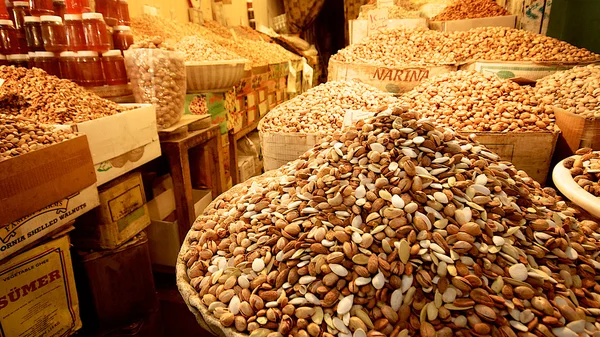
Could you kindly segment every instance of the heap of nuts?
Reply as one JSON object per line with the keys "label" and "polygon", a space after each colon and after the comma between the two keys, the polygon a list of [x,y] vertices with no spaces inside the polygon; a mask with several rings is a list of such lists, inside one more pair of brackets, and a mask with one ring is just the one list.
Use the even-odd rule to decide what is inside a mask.
{"label": "heap of nuts", "polygon": [[571,113],[578,114],[585,118],[597,119],[600,118],[600,65],[593,65],[582,67],[575,67],[569,70],[557,72],[541,79],[537,81],[535,88],[538,99],[545,103],[565,110]]}
{"label": "heap of nuts", "polygon": [[236,331],[255,337],[280,336],[427,337],[474,336],[598,336],[600,332],[600,224],[576,219],[563,201],[557,199],[553,190],[543,189],[531,178],[478,143],[399,109],[381,112],[371,120],[358,122],[355,128],[334,135],[270,177],[260,178],[218,198],[192,226],[179,262],[186,267],[189,285],[196,291],[199,301],[194,301],[205,317],[218,320],[227,334]]}
{"label": "heap of nuts", "polygon": [[582,48],[578,48],[560,40],[522,30],[503,27],[483,27],[470,30],[444,33],[430,30],[398,28],[391,30],[383,30],[368,37],[339,51],[332,59],[340,62],[359,63],[385,66],[432,65],[454,64],[467,61],[480,60],[503,61],[546,61],[579,62],[598,61],[600,56]]}
{"label": "heap of nuts", "polygon": [[459,20],[477,18],[481,18],[510,15],[510,13],[505,9],[492,0],[459,0],[461,1],[456,1],[451,5],[447,7],[439,14],[432,18],[433,21],[442,21]]}
{"label": "heap of nuts", "polygon": [[259,132],[274,132],[327,135],[342,129],[345,113],[350,110],[358,110],[378,112],[386,109],[388,105],[396,102],[395,98],[390,94],[368,85],[359,82],[349,81],[331,81],[312,88],[300,95],[278,106],[267,114],[259,126]]}
{"label": "heap of nuts", "polygon": [[29,69],[21,67],[7,66],[0,66],[0,79],[5,80],[0,89],[0,112],[9,115],[19,115],[43,124],[74,124],[116,114],[129,109],[108,100],[104,99],[68,80],[49,75],[44,71],[38,68]]}
{"label": "heap of nuts", "polygon": [[174,47],[177,50],[185,54],[185,61],[208,61],[229,60],[240,59],[241,57],[234,53],[210,41],[201,38],[197,36],[186,36],[177,42]]}
{"label": "heap of nuts", "polygon": [[47,126],[21,116],[17,116],[7,115],[0,113],[0,161],[42,148],[42,147],[54,144],[76,137],[76,134],[69,129],[57,129],[53,126]]}
{"label": "heap of nuts", "polygon": [[528,86],[521,86],[513,81],[502,79],[492,75],[485,75],[476,71],[458,71],[440,75],[425,81],[403,96],[400,100],[410,107],[413,112],[461,132],[478,131],[553,131],[555,121],[553,111],[550,106],[544,107],[539,106],[534,94],[534,89]]}
{"label": "heap of nuts", "polygon": [[567,158],[563,163],[565,167],[569,169],[572,176],[575,182],[586,191],[600,198],[600,151],[594,151],[590,148],[581,148],[576,153],[576,157]]}
{"label": "heap of nuts", "polygon": [[159,129],[168,128],[180,120],[184,110],[186,87],[186,72],[184,56],[162,41],[159,36],[154,38],[136,43],[125,52],[125,62],[128,74],[131,80],[133,92],[136,102],[153,104],[156,108],[156,121]]}
{"label": "heap of nuts", "polygon": [[[409,9],[402,6],[395,5],[395,6],[388,7],[388,18],[391,19],[414,18],[420,17],[420,12],[416,9]],[[358,18],[360,20],[365,20],[369,18],[368,16],[368,12],[378,7],[375,5],[362,5]]]}

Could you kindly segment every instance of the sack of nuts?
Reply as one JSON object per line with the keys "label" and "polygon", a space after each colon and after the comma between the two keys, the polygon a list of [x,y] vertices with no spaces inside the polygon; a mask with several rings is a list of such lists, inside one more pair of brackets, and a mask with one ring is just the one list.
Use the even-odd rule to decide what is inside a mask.
{"label": "sack of nuts", "polygon": [[137,103],[149,103],[156,106],[157,125],[159,129],[167,128],[178,122],[183,116],[186,91],[186,76],[184,55],[175,51],[164,43],[159,37],[132,45],[124,54],[127,72],[131,80],[134,97]]}

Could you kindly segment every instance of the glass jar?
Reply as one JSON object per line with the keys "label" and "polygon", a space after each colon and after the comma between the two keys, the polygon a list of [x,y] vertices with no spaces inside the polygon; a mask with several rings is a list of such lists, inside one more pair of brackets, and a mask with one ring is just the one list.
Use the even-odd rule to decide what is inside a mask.
{"label": "glass jar", "polygon": [[56,16],[59,16],[64,19],[64,15],[66,12],[66,4],[64,0],[54,0],[53,2],[53,6],[54,12]]}
{"label": "glass jar", "polygon": [[21,67],[28,68],[29,66],[29,56],[26,54],[13,54],[7,56],[8,64],[17,67]]}
{"label": "glass jar", "polygon": [[4,55],[0,54],[0,66],[6,65],[10,65],[9,64],[7,60],[7,57]]}
{"label": "glass jar", "polygon": [[77,60],[77,52],[67,51],[60,53],[59,66],[60,71],[61,75],[61,78],[70,80],[74,82],[79,84],[79,76]]}
{"label": "glass jar", "polygon": [[27,47],[32,51],[43,51],[44,47],[42,34],[41,27],[41,20],[39,17],[31,16],[25,16],[24,19],[24,27]]}
{"label": "glass jar", "polygon": [[0,0],[0,20],[10,19],[10,17],[8,9],[4,0]]}
{"label": "glass jar", "polygon": [[35,52],[34,58],[33,65],[29,64],[32,68],[34,66],[45,71],[50,75],[53,75],[59,77],[61,76],[60,73],[59,59],[56,57],[55,53],[49,52]]}
{"label": "glass jar", "polygon": [[106,84],[103,71],[101,58],[99,57],[97,52],[93,51],[81,51],[77,53],[77,63],[79,78],[79,85],[86,87],[93,87],[102,86]]}
{"label": "glass jar", "polygon": [[128,82],[124,60],[121,50],[111,50],[102,54],[102,64],[104,73],[104,77],[107,85],[123,85]]}
{"label": "glass jar", "polygon": [[128,0],[119,0],[118,3],[118,9],[117,13],[118,21],[118,25],[122,25],[129,26],[130,24],[130,17],[128,4]]}
{"label": "glass jar", "polygon": [[103,19],[102,14],[98,13],[82,13],[85,42],[87,49],[92,51],[103,52],[110,50],[110,37],[108,33],[107,27]]}
{"label": "glass jar", "polygon": [[24,17],[29,16],[30,14],[29,3],[26,1],[14,1],[12,10],[13,12],[15,27],[18,30],[23,30],[24,26]]}
{"label": "glass jar", "polygon": [[126,50],[134,43],[134,39],[133,35],[129,26],[114,26],[113,29],[113,35],[112,35],[114,47],[116,49],[122,50],[122,51]]}
{"label": "glass jar", "polygon": [[118,0],[96,0],[95,5],[95,9],[97,13],[101,13],[103,15],[105,23],[110,26],[114,26],[118,24],[118,9],[119,5]]}
{"label": "glass jar", "polygon": [[28,52],[27,54],[29,58],[29,68],[31,68],[35,67],[35,52]]}
{"label": "glass jar", "polygon": [[44,47],[46,51],[59,52],[67,50],[67,44],[65,27],[60,16],[41,16],[41,21],[42,35],[44,43]]}
{"label": "glass jar", "polygon": [[65,14],[65,19],[64,21],[66,34],[67,44],[67,49],[73,51],[78,51],[86,49],[85,40],[84,30],[83,26],[82,15],[78,14]]}
{"label": "glass jar", "polygon": [[66,2],[66,13],[71,14],[81,14],[83,13],[81,0],[65,0]]}
{"label": "glass jar", "polygon": [[30,8],[31,15],[35,16],[50,15],[54,15],[54,13],[53,0],[29,0]]}
{"label": "glass jar", "polygon": [[17,31],[14,27],[14,23],[10,20],[5,19],[0,21],[0,54],[7,55],[20,53],[19,50],[19,43],[17,33]]}

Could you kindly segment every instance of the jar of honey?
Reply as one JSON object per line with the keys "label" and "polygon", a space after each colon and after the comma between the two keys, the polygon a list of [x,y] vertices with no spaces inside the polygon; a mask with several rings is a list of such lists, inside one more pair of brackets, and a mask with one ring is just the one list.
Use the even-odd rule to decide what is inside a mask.
{"label": "jar of honey", "polygon": [[61,75],[61,78],[70,80],[76,83],[79,83],[79,76],[77,58],[77,52],[67,51],[60,53],[59,63],[59,67]]}
{"label": "jar of honey", "polygon": [[114,26],[118,24],[118,16],[119,4],[118,0],[96,0],[95,4],[95,8],[96,12],[100,13],[103,15],[105,23],[110,26]]}
{"label": "jar of honey", "polygon": [[39,17],[31,16],[25,16],[24,19],[24,26],[26,42],[27,46],[30,51],[43,51],[44,49],[42,33],[41,28],[41,20]]}
{"label": "jar of honey", "polygon": [[5,20],[0,20],[0,54],[7,55],[20,53],[20,49],[18,37],[17,32],[12,21],[7,19],[3,19]]}
{"label": "jar of honey", "polygon": [[50,16],[55,14],[54,13],[53,0],[29,0],[30,8],[31,15],[35,16],[50,15]]}
{"label": "jar of honey", "polygon": [[10,65],[9,64],[5,55],[0,54],[0,66],[6,65]]}
{"label": "jar of honey", "polygon": [[47,51],[58,52],[65,51],[67,48],[66,30],[61,18],[62,17],[56,16],[40,16],[41,22],[42,35],[44,43],[44,47]]}
{"label": "jar of honey", "polygon": [[79,78],[79,85],[86,87],[93,87],[102,86],[106,84],[102,65],[102,61],[97,52],[93,51],[81,51],[77,53],[77,62]]}
{"label": "jar of honey", "polygon": [[110,50],[110,37],[108,33],[107,27],[104,21],[101,13],[82,13],[85,42],[87,50],[100,52],[104,52]]}
{"label": "jar of honey", "polygon": [[36,67],[35,62],[35,52],[28,52],[27,54],[29,57],[29,68],[31,68]]}
{"label": "jar of honey", "polygon": [[49,52],[35,52],[34,59],[34,66],[41,69],[45,71],[50,75],[53,75],[59,77],[61,76],[59,63],[59,59],[56,57],[55,53]]}
{"label": "jar of honey", "polygon": [[29,66],[29,56],[26,54],[13,54],[7,56],[8,64],[17,67],[21,67],[28,68]]}
{"label": "jar of honey", "polygon": [[65,14],[65,19],[64,21],[66,34],[67,44],[67,49],[73,51],[78,51],[86,49],[85,38],[84,30],[83,25],[82,15],[78,14]]}
{"label": "jar of honey", "polygon": [[118,9],[117,13],[118,21],[118,25],[122,25],[129,26],[130,24],[130,17],[128,4],[128,0],[119,0],[118,3]]}
{"label": "jar of honey", "polygon": [[5,1],[0,0],[0,20],[9,19],[10,19],[10,17],[7,6]]}
{"label": "jar of honey", "polygon": [[25,1],[15,1],[14,0],[12,9],[14,18],[15,28],[22,31],[24,28],[24,17],[28,16],[30,15],[30,11],[29,2]]}
{"label": "jar of honey", "polygon": [[53,3],[53,8],[56,16],[59,16],[64,19],[64,14],[66,14],[66,4],[64,0],[54,0]]}
{"label": "jar of honey", "polygon": [[111,50],[102,54],[102,63],[104,74],[105,79],[107,85],[123,85],[128,83],[124,59],[120,50]]}
{"label": "jar of honey", "polygon": [[118,49],[123,51],[128,49],[134,42],[134,38],[129,26],[114,26],[113,29],[113,34],[112,36],[115,49]]}

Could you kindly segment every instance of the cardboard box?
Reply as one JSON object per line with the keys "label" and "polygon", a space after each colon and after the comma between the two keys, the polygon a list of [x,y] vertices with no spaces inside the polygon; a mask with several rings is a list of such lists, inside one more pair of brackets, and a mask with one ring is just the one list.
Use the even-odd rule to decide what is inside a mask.
{"label": "cardboard box", "polygon": [[[350,44],[353,44],[359,42],[368,36],[368,20],[349,20],[349,24]],[[408,18],[404,19],[390,19],[386,20],[386,29],[392,29],[400,27],[409,28],[423,28],[427,29],[428,27],[427,19],[423,18]]]}
{"label": "cardboard box", "polygon": [[95,183],[96,179],[87,137],[81,136],[15,157],[0,162],[0,229],[21,218],[27,216],[48,205],[61,200]]}
{"label": "cardboard box", "polygon": [[467,31],[473,28],[484,27],[505,27],[516,28],[517,15],[508,15],[506,16],[502,16],[459,20],[441,21],[429,21],[429,29],[445,32],[462,31]]}
{"label": "cardboard box", "polygon": [[93,184],[63,199],[48,205],[27,216],[21,218],[0,229],[0,260],[1,260],[46,236],[68,225],[71,221],[99,205],[99,200],[97,186]]}
{"label": "cardboard box", "polygon": [[557,145],[556,152],[557,159],[563,159],[572,155],[579,149],[585,147],[589,147],[595,150],[600,150],[600,119],[587,119],[581,116],[559,108],[554,108],[554,112],[556,120],[556,124],[561,130]]}
{"label": "cardboard box", "polygon": [[190,104],[197,96],[201,96],[205,99],[208,112],[211,116],[212,124],[215,125],[219,125],[222,133],[226,133],[227,131],[226,109],[225,106],[225,95],[222,93],[207,93],[203,94],[187,94],[185,102],[185,114],[192,114],[189,109]]}
{"label": "cardboard box", "polygon": [[[166,218],[174,217],[173,213],[175,210],[175,201],[172,187],[152,199],[148,204],[152,222],[146,231],[149,239],[150,251],[151,260],[153,264],[172,267],[176,266],[177,257],[181,246],[178,229],[177,221],[170,221]],[[212,200],[212,194],[211,190],[192,190],[194,203],[195,215],[197,216],[201,215]],[[165,187],[169,187],[169,182],[167,179]]]}
{"label": "cardboard box", "polygon": [[43,244],[14,257],[2,263],[0,269],[0,335],[4,337],[45,336],[67,336],[71,335],[82,326],[79,314],[79,305],[73,273],[68,235]]}
{"label": "cardboard box", "polygon": [[161,153],[160,141],[157,139],[139,148],[134,149],[107,161],[95,164],[96,175],[98,180],[98,184],[102,184],[112,180],[156,158],[160,157]]}
{"label": "cardboard box", "polygon": [[85,215],[77,220],[76,229],[72,234],[72,239],[76,248],[97,249],[114,249],[120,246],[138,234],[150,224],[150,219],[141,175],[138,171],[121,177],[106,184],[99,189],[100,207]]}
{"label": "cardboard box", "polygon": [[87,135],[94,165],[97,173],[98,185],[105,183],[161,155],[156,122],[155,106],[147,104],[134,104],[142,107],[114,115],[76,124],[72,128]]}
{"label": "cardboard box", "polygon": [[518,82],[531,83],[537,80],[555,73],[559,71],[567,70],[579,65],[586,65],[590,63],[574,63],[552,62],[511,61],[474,61],[467,62],[459,66],[459,70],[474,70],[489,75],[494,75],[500,78],[514,80]]}
{"label": "cardboard box", "polygon": [[406,92],[412,89],[423,81],[432,77],[445,73],[458,70],[458,66],[454,65],[450,65],[414,67],[399,67],[395,68],[389,67],[383,67],[365,64],[346,63],[330,59],[329,64],[328,81],[351,80],[357,80],[363,83],[368,84],[384,91],[398,94]]}
{"label": "cardboard box", "polygon": [[[559,133],[558,129],[553,132],[475,132],[476,136],[475,140],[486,146],[500,156],[501,159],[512,162],[517,169],[527,172],[530,177],[544,185],[549,172],[552,158],[557,141]],[[465,132],[464,135],[474,134]]]}

